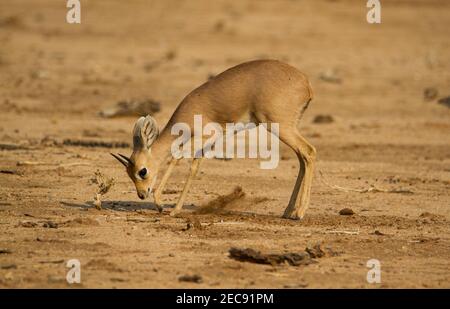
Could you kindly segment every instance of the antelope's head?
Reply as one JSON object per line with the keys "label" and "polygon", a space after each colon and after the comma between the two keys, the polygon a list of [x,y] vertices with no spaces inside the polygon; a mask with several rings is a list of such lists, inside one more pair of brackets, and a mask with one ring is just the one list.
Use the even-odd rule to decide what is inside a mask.
{"label": "antelope's head", "polygon": [[159,130],[155,119],[148,115],[138,119],[133,130],[133,152],[129,158],[121,154],[110,154],[126,167],[127,173],[135,185],[138,197],[141,199],[147,198],[156,180],[157,168],[156,160],[151,156],[151,146],[157,138],[159,134]]}

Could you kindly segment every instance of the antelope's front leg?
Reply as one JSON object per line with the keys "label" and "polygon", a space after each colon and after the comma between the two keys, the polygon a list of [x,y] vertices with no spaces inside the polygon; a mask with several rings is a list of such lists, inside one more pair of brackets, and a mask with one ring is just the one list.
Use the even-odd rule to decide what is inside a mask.
{"label": "antelope's front leg", "polygon": [[201,158],[194,158],[191,164],[190,171],[190,173],[178,201],[174,209],[170,214],[172,216],[178,214],[181,210],[192,182],[192,181],[196,175],[199,169],[201,161],[202,161],[203,157],[199,157]]}
{"label": "antelope's front leg", "polygon": [[172,158],[164,174],[162,179],[157,188],[154,192],[153,195],[154,201],[160,213],[164,210],[163,209],[161,205],[161,195],[170,176],[173,170],[173,169],[178,162],[179,159]]}

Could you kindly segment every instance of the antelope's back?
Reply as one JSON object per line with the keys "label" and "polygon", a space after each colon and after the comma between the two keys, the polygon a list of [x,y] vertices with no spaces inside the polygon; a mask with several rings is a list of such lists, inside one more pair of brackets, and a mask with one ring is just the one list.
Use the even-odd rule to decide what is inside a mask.
{"label": "antelope's back", "polygon": [[297,69],[285,63],[274,60],[256,60],[237,65],[219,74],[191,92],[179,105],[174,115],[180,120],[191,124],[194,115],[199,114],[207,121],[223,123],[236,122],[246,118],[252,112],[264,111],[269,114],[273,108],[292,108],[292,104],[300,106],[312,98],[312,91],[307,77]]}

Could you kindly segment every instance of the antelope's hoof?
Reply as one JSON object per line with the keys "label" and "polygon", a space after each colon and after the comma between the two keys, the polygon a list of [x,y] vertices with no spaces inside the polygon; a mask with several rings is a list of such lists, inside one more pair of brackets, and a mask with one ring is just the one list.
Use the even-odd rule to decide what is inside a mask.
{"label": "antelope's hoof", "polygon": [[294,213],[285,214],[287,213],[283,214],[282,218],[286,219],[295,220],[301,220],[302,218],[303,217],[299,217],[298,214]]}

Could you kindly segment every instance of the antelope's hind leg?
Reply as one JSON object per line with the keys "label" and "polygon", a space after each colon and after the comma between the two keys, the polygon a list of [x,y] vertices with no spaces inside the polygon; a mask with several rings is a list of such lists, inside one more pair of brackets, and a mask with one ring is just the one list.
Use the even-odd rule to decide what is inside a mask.
{"label": "antelope's hind leg", "polygon": [[296,131],[295,138],[286,138],[280,137],[283,141],[295,151],[300,162],[299,172],[289,203],[283,215],[284,218],[295,219],[302,219],[309,205],[311,188],[314,171],[316,152],[315,148],[298,133]]}

